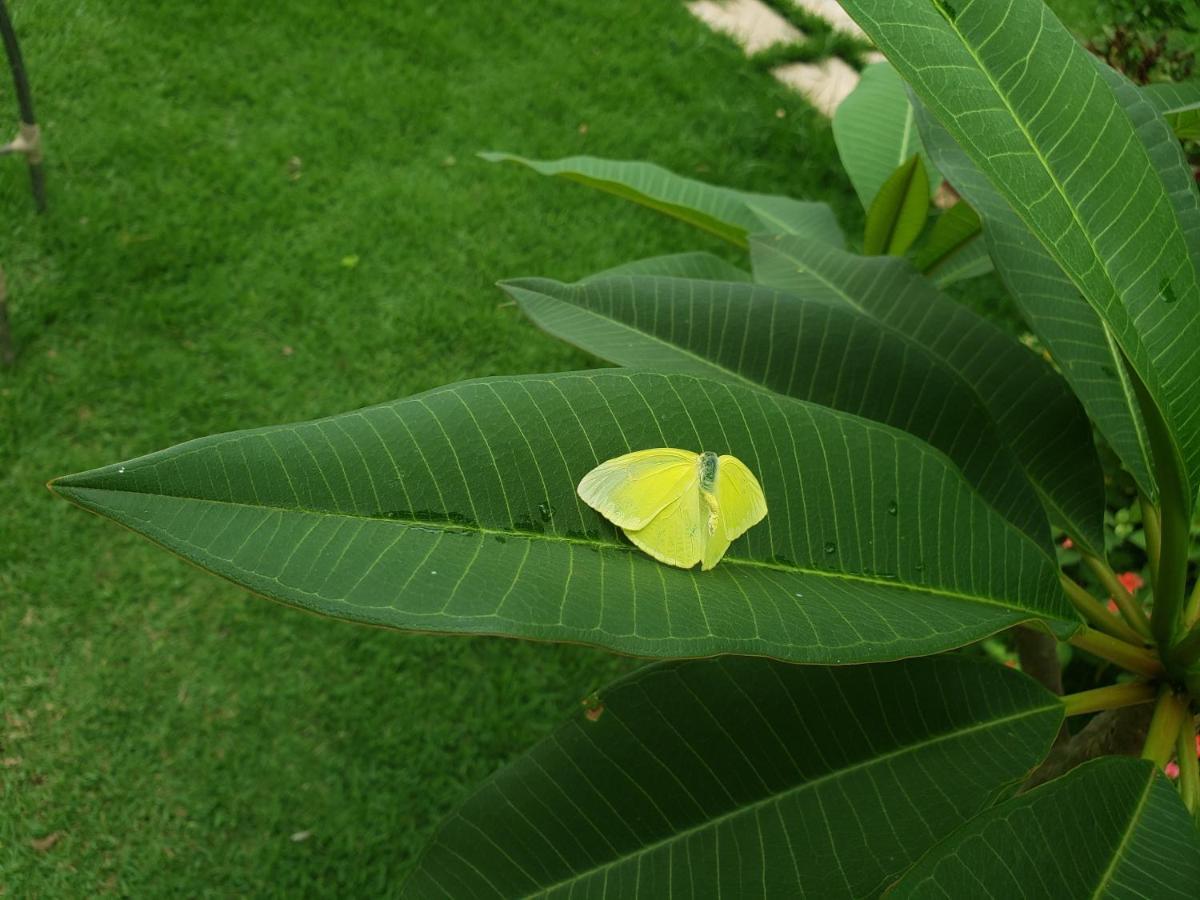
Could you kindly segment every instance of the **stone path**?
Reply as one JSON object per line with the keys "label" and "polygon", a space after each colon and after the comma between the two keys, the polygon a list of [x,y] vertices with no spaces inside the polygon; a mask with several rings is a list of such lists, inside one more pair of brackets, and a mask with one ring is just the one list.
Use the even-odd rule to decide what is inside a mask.
{"label": "stone path", "polygon": [[[749,56],[779,44],[791,44],[803,41],[806,36],[776,11],[761,0],[694,0],[686,4],[689,11],[715,30],[730,35]],[[772,69],[772,74],[778,79],[801,93],[812,105],[826,116],[831,117],[838,106],[858,83],[859,73],[841,58],[830,57],[814,63],[789,63]],[[822,17],[835,30],[861,38],[866,38],[861,30],[835,0],[782,0],[812,15]],[[883,58],[881,54],[873,52],[866,55],[867,61],[877,61]]]}

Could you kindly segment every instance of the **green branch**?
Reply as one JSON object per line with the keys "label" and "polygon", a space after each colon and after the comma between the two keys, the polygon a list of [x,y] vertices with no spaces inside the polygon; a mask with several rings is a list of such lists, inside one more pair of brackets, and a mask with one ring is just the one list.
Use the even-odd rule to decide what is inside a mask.
{"label": "green branch", "polygon": [[1155,476],[1159,493],[1159,560],[1154,585],[1153,634],[1171,668],[1179,668],[1168,652],[1180,630],[1184,602],[1190,533],[1190,505],[1193,498],[1185,487],[1182,464],[1162,415],[1141,379],[1131,365],[1127,367],[1143,416],[1153,458]]}
{"label": "green branch", "polygon": [[1164,674],[1162,664],[1156,655],[1146,649],[1134,646],[1085,626],[1068,640],[1070,644],[1128,670],[1152,678],[1157,678]]}
{"label": "green branch", "polygon": [[1142,758],[1153,761],[1160,769],[1165,768],[1176,745],[1178,734],[1187,717],[1188,703],[1186,695],[1177,694],[1170,685],[1164,684],[1160,686],[1156,704],[1142,752]]}
{"label": "green branch", "polygon": [[1185,805],[1194,818],[1200,814],[1200,762],[1197,757],[1196,734],[1195,725],[1191,716],[1185,715],[1176,739],[1176,757],[1180,772],[1179,789]]}
{"label": "green branch", "polygon": [[1113,616],[1098,600],[1065,574],[1060,573],[1060,579],[1067,597],[1079,612],[1096,627],[1115,637],[1140,648],[1145,642],[1144,637],[1135,631],[1120,618]]}
{"label": "green branch", "polygon": [[1135,705],[1153,701],[1157,693],[1155,686],[1144,681],[1134,681],[1066,695],[1062,699],[1065,709],[1065,715],[1072,716]]}
{"label": "green branch", "polygon": [[1152,635],[1150,622],[1140,604],[1125,588],[1107,562],[1097,556],[1081,550],[1081,559],[1093,572],[1104,587],[1110,594],[1125,621],[1137,632],[1148,639]]}

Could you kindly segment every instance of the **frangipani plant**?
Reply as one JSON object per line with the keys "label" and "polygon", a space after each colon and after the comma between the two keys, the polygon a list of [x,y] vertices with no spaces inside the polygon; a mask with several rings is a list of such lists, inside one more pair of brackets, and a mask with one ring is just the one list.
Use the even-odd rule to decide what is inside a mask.
{"label": "frangipani plant", "polygon": [[[845,0],[844,6],[887,56],[834,127],[867,216],[866,256],[852,251],[826,206],[702,185],[648,165],[579,159],[529,165],[637,200],[748,248],[751,273],[703,253],[642,260],[570,285],[533,277],[501,285],[539,326],[622,368],[481,379],[321,420],[217,435],[51,483],[52,490],[259,594],[340,618],[407,629],[584,642],[658,660],[594,695],[558,731],[490,779],[438,829],[404,889],[408,897],[877,895],[1194,897],[1200,877],[1194,699],[1200,690],[1200,595],[1188,567],[1189,533],[1200,477],[1200,202],[1171,126],[1200,108],[1200,86],[1137,89],[1089,57],[1038,0]],[[637,550],[575,493],[581,477],[607,458],[655,446],[734,454],[761,482],[769,512],[711,571],[664,566]],[[1023,673],[954,650],[1020,624],[1123,668],[1117,683],[1061,698]],[[1140,488],[1154,599],[1149,611],[1127,592],[1105,561],[1104,493],[1094,427]],[[1048,355],[1038,355],[941,293],[944,283],[994,267]],[[1051,526],[1065,534],[1118,603],[1119,616],[1058,569]],[[879,153],[856,147],[854,111],[877,94]],[[966,201],[927,224],[930,196],[943,176]],[[1109,737],[1083,729],[1054,748],[1067,716],[1098,712]],[[1103,756],[1125,742],[1141,759]],[[1178,786],[1162,769],[1177,755]]]}

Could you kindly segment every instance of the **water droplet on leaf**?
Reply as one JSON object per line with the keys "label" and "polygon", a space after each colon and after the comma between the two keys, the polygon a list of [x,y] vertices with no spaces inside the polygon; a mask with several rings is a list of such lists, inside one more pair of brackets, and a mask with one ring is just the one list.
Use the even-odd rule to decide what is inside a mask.
{"label": "water droplet on leaf", "polygon": [[553,515],[553,510],[549,503],[543,502],[538,505],[538,510],[543,522],[549,522]]}
{"label": "water droplet on leaf", "polygon": [[893,500],[888,503],[887,509],[888,515],[896,516],[898,512],[898,506],[897,501]]}
{"label": "water droplet on leaf", "polygon": [[836,544],[831,541],[827,541],[824,545],[824,552],[827,554],[834,554],[836,551]]}

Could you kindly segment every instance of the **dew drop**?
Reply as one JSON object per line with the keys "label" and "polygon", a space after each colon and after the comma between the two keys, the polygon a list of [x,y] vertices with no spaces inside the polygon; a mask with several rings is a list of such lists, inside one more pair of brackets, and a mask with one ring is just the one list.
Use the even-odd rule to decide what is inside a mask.
{"label": "dew drop", "polygon": [[801,598],[803,596],[802,593],[798,592],[796,592],[795,595],[797,598]]}
{"label": "dew drop", "polygon": [[125,467],[121,465],[118,469],[118,473],[124,473],[125,471]]}
{"label": "dew drop", "polygon": [[827,541],[824,545],[824,552],[827,554],[834,554],[836,551],[836,544],[832,541]]}
{"label": "dew drop", "polygon": [[896,516],[898,512],[898,506],[897,501],[893,500],[888,503],[887,510],[888,514],[892,516]]}
{"label": "dew drop", "polygon": [[431,570],[431,575],[436,575],[438,574],[436,570]]}

